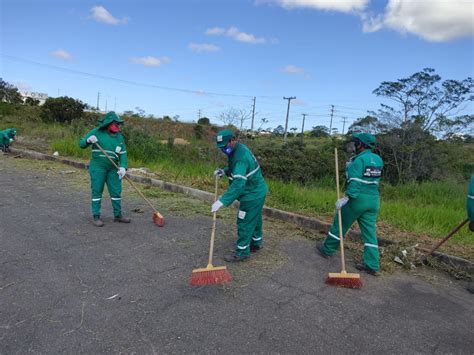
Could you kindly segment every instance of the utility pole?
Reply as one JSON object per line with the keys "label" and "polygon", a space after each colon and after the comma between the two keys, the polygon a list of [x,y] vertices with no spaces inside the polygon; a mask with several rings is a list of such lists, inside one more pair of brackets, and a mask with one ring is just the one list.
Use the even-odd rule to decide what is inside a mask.
{"label": "utility pole", "polygon": [[254,95],[253,102],[252,116],[251,125],[251,130],[253,133],[254,128],[254,124],[255,110],[256,102],[256,98]]}
{"label": "utility pole", "polygon": [[201,117],[201,109],[199,109],[198,112],[198,121]]}
{"label": "utility pole", "polygon": [[347,117],[342,117],[343,126],[342,130],[342,134],[344,135],[345,127],[345,125],[347,121]]}
{"label": "utility pole", "polygon": [[283,97],[284,100],[288,100],[287,112],[286,119],[284,135],[284,144],[288,143],[287,142],[287,138],[288,122],[289,116],[290,104],[291,100],[296,99],[296,97]]}
{"label": "utility pole", "polygon": [[100,92],[98,92],[97,97],[97,107],[96,105],[97,111],[99,111],[99,104],[100,96]]}
{"label": "utility pole", "polygon": [[329,134],[332,135],[332,125],[333,119],[334,109],[334,105],[331,105],[330,120]]}
{"label": "utility pole", "polygon": [[301,115],[303,116],[302,125],[302,130],[301,132],[302,142],[304,138],[304,130],[305,118],[307,115],[308,114],[304,113]]}
{"label": "utility pole", "polygon": [[106,97],[105,104],[105,112],[107,112],[107,99]]}
{"label": "utility pole", "polygon": [[116,112],[116,97],[114,97],[114,112]]}

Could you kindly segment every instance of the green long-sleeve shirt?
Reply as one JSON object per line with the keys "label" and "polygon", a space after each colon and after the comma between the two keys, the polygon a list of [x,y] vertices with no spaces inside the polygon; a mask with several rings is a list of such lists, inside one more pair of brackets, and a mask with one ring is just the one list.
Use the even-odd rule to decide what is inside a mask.
{"label": "green long-sleeve shirt", "polygon": [[384,164],[381,157],[369,150],[365,150],[351,159],[347,164],[346,169],[347,184],[346,195],[352,198],[357,198],[360,193],[378,195],[379,193],[379,184],[381,177]]}
{"label": "green long-sleeve shirt", "polygon": [[[119,167],[128,168],[128,163],[127,154],[124,137],[121,133],[111,134],[105,129],[94,128],[83,137],[80,139],[79,146],[84,149],[91,145],[87,140],[91,135],[95,135],[98,140],[98,144],[104,149],[107,154]],[[92,154],[90,164],[110,168],[114,167],[113,166],[104,154],[99,149],[96,144],[92,144]]]}
{"label": "green long-sleeve shirt", "polygon": [[237,143],[234,149],[234,153],[228,158],[228,166],[224,170],[229,179],[229,186],[227,190],[219,199],[225,206],[231,205],[235,200],[242,201],[250,201],[262,198],[266,196],[268,189],[257,160],[248,148],[243,143]]}

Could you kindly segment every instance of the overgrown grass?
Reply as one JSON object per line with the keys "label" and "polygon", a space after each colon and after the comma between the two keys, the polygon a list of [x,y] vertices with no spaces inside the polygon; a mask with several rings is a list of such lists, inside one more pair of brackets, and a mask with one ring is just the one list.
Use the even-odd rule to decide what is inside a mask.
{"label": "overgrown grass", "polygon": [[[225,165],[225,157],[214,148],[210,140],[193,140],[189,135],[187,139],[193,143],[184,147],[159,142],[164,137],[179,137],[176,133],[159,131],[160,126],[139,119],[132,121],[125,133],[129,135],[127,145],[131,167],[145,167],[157,174],[160,179],[183,184],[213,192],[213,173],[214,168]],[[382,184],[382,197],[380,221],[406,232],[439,238],[445,235],[466,217],[465,198],[467,182],[446,181],[442,182],[413,183],[397,186]],[[60,155],[88,160],[90,156],[90,149],[81,149],[78,144],[79,138],[92,127],[91,122],[79,121],[73,124],[45,123],[38,120],[33,109],[21,111],[21,115],[9,113],[0,117],[0,128],[12,126],[16,127],[19,133],[19,143],[23,142],[24,146],[51,152],[58,151]],[[267,179],[270,191],[267,201],[269,206],[330,220],[334,212],[334,204],[336,197],[333,178],[328,177],[309,182],[304,185],[294,182],[284,182],[274,179]],[[452,239],[451,243],[474,245],[474,240],[468,231],[465,229]],[[180,128],[174,123],[165,123],[174,129]],[[145,124],[151,125],[152,129],[146,130]],[[221,192],[227,184],[221,183]],[[321,151],[320,147],[315,147],[317,152]],[[182,128],[187,132],[191,127]]]}

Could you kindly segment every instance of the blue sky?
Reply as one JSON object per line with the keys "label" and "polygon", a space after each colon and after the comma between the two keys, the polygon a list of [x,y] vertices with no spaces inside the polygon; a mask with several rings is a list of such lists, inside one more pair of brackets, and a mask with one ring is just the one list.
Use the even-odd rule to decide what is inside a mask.
{"label": "blue sky", "polygon": [[262,127],[274,127],[284,123],[287,102],[282,96],[297,96],[291,107],[289,127],[301,127],[301,113],[307,113],[306,126],[329,125],[330,104],[335,105],[334,126],[342,130],[342,117],[347,117],[349,124],[383,102],[371,92],[383,81],[405,77],[426,67],[432,67],[445,79],[463,79],[474,74],[473,20],[474,6],[472,0],[332,0],[193,1],[189,0],[133,1],[1,0],[1,39],[0,76],[26,90],[48,93],[50,96],[69,95],[96,106],[97,92],[101,92],[100,109],[115,109],[119,112],[140,107],[148,114],[178,116],[184,121],[196,120],[199,112],[218,124],[220,114],[230,108],[251,111],[252,97],[256,96],[256,128],[264,117],[270,121]]}

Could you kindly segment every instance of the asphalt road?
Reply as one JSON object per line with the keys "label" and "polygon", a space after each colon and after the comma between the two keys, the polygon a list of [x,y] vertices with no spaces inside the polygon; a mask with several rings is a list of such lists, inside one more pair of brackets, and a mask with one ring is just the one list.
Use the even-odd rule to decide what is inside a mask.
{"label": "asphalt road", "polygon": [[[285,228],[288,238],[278,238],[274,228],[266,227],[267,245],[246,264],[230,265],[230,272],[236,276],[232,285],[191,288],[188,284],[192,269],[205,266],[211,221],[208,214],[180,213],[165,208],[167,225],[163,228],[154,227],[149,213],[132,215],[133,221],[128,225],[112,223],[109,202],[104,209],[106,227],[94,228],[89,221],[89,192],[74,179],[87,180],[86,172],[73,169],[74,173],[53,173],[36,162],[19,162],[11,157],[0,156],[0,354],[35,353],[53,354],[60,353],[290,353],[294,354],[337,353],[474,353],[474,297],[457,284],[448,282],[434,282],[402,272],[377,278],[363,275],[365,284],[362,290],[341,289],[323,284],[327,271],[338,271],[338,259],[324,260],[314,252],[314,243],[304,238],[292,237],[291,227]],[[233,240],[222,236],[233,229],[231,225],[220,222],[215,264],[223,265],[222,256]],[[124,197],[124,210],[147,207],[127,191]]]}

